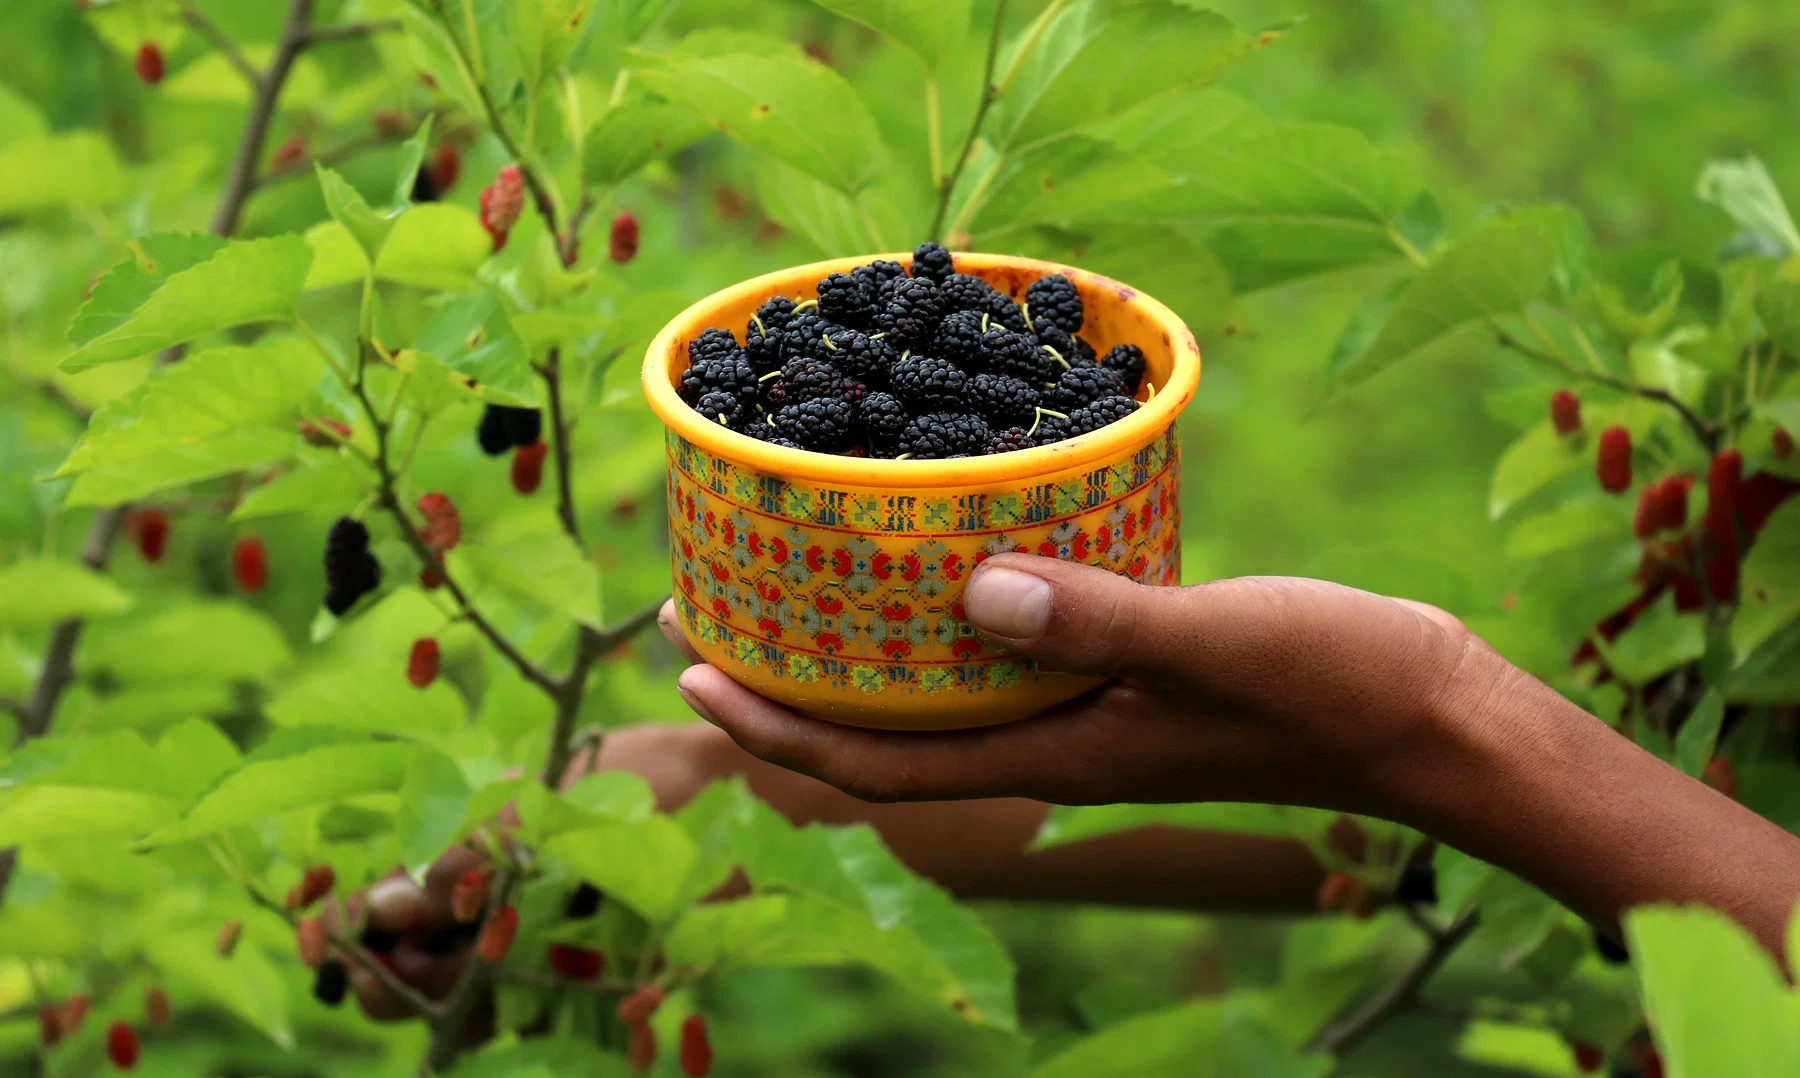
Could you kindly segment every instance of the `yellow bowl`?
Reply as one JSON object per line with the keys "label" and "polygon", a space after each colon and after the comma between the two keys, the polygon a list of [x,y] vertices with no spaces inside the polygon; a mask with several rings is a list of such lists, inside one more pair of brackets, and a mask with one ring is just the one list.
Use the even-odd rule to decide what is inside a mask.
{"label": "yellow bowl", "polygon": [[676,395],[689,342],[710,326],[730,329],[740,338],[752,312],[774,295],[813,299],[819,279],[880,257],[910,264],[908,255],[864,256],[800,266],[748,280],[695,303],[663,329],[649,347],[642,375],[649,405],[667,427],[669,524],[675,600],[684,634],[705,659],[757,693],[809,715],[851,725],[902,730],[972,728],[1019,719],[1092,688],[1094,680],[1049,672],[987,644],[962,620],[962,590],[973,566],[997,552],[1024,551],[1100,566],[1145,583],[1170,586],[1179,582],[1179,455],[1175,420],[1198,386],[1201,359],[1192,333],[1167,307],[1123,284],[1081,270],[1018,257],[957,253],[954,265],[1018,299],[1040,275],[1061,272],[1076,284],[1085,305],[1083,337],[1101,353],[1121,342],[1142,347],[1154,395],[1137,412],[1094,433],[1032,450],[975,458],[924,461],[850,458],[772,446],[705,420]]}

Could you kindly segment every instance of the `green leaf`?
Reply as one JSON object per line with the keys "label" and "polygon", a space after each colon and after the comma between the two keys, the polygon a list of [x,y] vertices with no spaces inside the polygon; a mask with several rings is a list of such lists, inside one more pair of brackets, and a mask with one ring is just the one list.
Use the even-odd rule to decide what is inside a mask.
{"label": "green leaf", "polygon": [[[1226,1078],[1254,1074],[1262,1078],[1321,1078],[1333,1069],[1332,1061],[1321,1057],[1301,1058],[1292,1048],[1273,1042],[1267,1031],[1251,1014],[1252,998],[1234,995],[1185,1003],[1125,1020],[1050,1057],[1029,1072],[1029,1078]],[[1253,1054],[1255,1062],[1246,1066],[1245,1054]]]}
{"label": "green leaf", "polygon": [[1634,398],[1617,404],[1584,406],[1584,430],[1567,436],[1558,434],[1548,418],[1542,420],[1505,450],[1495,467],[1488,502],[1490,518],[1497,519],[1552,482],[1577,469],[1593,466],[1593,433],[1612,425],[1623,425],[1632,433],[1634,442],[1639,444],[1661,417],[1660,404]]}
{"label": "green leaf", "polygon": [[1470,233],[1447,246],[1431,264],[1418,272],[1399,293],[1385,323],[1364,350],[1335,353],[1328,373],[1335,386],[1349,387],[1467,328],[1480,325],[1497,316],[1522,313],[1527,306],[1579,271],[1588,241],[1584,224],[1574,212],[1558,206],[1515,210],[1487,218]]}
{"label": "green leaf", "polygon": [[82,618],[119,613],[132,605],[132,598],[108,579],[76,563],[49,559],[25,559],[0,568],[0,628],[22,628],[43,626],[68,618]]}
{"label": "green leaf", "polygon": [[464,1054],[449,1073],[452,1078],[553,1078],[578,1075],[582,1078],[636,1078],[637,1073],[622,1057],[604,1051],[589,1040],[569,1035],[550,1035],[519,1039],[496,1038],[476,1050]]}
{"label": "green leaf", "polygon": [[454,761],[441,753],[426,750],[416,753],[408,763],[399,790],[400,805],[395,822],[401,864],[410,874],[420,874],[461,835],[461,827],[475,792]]}
{"label": "green leaf", "polygon": [[564,533],[549,527],[529,528],[522,525],[510,534],[493,536],[492,540],[463,546],[453,555],[476,567],[482,577],[568,617],[598,629],[603,624],[599,567]]}
{"label": "green leaf", "polygon": [[1773,243],[1785,254],[1791,255],[1800,250],[1800,235],[1782,197],[1766,167],[1759,158],[1752,155],[1737,161],[1717,160],[1709,162],[1702,171],[1696,189],[1697,197],[1722,209],[1738,224],[1750,233]]}
{"label": "green leaf", "polygon": [[197,596],[158,607],[150,617],[90,627],[78,652],[79,668],[85,675],[103,672],[109,678],[128,683],[230,681],[265,683],[291,663],[293,655],[280,625],[264,613],[236,601],[203,599]]}
{"label": "green leaf", "polygon": [[149,847],[193,840],[225,829],[304,807],[331,804],[354,796],[396,790],[403,780],[408,762],[418,750],[408,743],[375,741],[323,728],[282,731],[191,805],[180,819],[147,838],[140,846]]}
{"label": "green leaf", "polygon": [[904,218],[879,191],[871,189],[852,197],[777,159],[764,159],[755,163],[756,196],[771,219],[808,240],[824,255],[835,257],[871,250],[885,250],[892,246],[887,237],[906,235]]}
{"label": "green leaf", "polygon": [[1284,837],[1292,834],[1291,824],[1279,807],[1255,804],[1218,802],[1172,805],[1054,806],[1033,841],[1033,849],[1041,849],[1149,826],[1176,826],[1203,830]]}
{"label": "green leaf", "polygon": [[1692,907],[1654,906],[1627,911],[1624,923],[1649,1022],[1670,1074],[1678,1078],[1727,1078],[1731,1076],[1800,1073],[1800,1000],[1789,989],[1772,959],[1745,930],[1723,913]]}
{"label": "green leaf", "polygon": [[531,0],[506,4],[508,36],[514,48],[528,95],[537,93],[575,47],[584,26],[584,18],[592,0]]}
{"label": "green leaf", "polygon": [[97,133],[83,131],[52,135],[41,135],[22,138],[0,146],[0,216],[9,217],[58,207],[99,208],[116,200],[125,193],[125,178],[120,162],[110,143]]}
{"label": "green leaf", "polygon": [[689,106],[733,140],[782,161],[851,196],[869,184],[884,161],[881,138],[874,121],[850,85],[832,69],[796,53],[789,44],[771,38],[752,51],[746,35],[723,36],[703,31],[686,39],[675,51],[658,55],[637,54],[639,79],[662,96]]}
{"label": "green leaf", "polygon": [[1620,681],[1630,685],[1643,685],[1678,666],[1701,657],[1706,647],[1704,626],[1700,618],[1680,615],[1675,608],[1672,591],[1647,608],[1632,625],[1631,631],[1610,644],[1596,637],[1595,644]]}
{"label": "green leaf", "polygon": [[157,233],[139,237],[132,245],[132,253],[101,276],[70,326],[68,336],[70,343],[80,346],[127,323],[134,312],[171,276],[207,260],[225,246],[228,241],[222,237],[201,233]]}
{"label": "green leaf", "polygon": [[372,261],[378,257],[397,220],[396,215],[378,213],[370,207],[362,195],[335,171],[315,161],[314,167],[328,212],[341,225],[355,238],[365,257]]}
{"label": "green leaf", "polygon": [[412,205],[412,196],[418,173],[428,151],[436,114],[429,113],[413,136],[403,144],[396,168],[394,189],[389,203],[400,210]]}
{"label": "green leaf", "polygon": [[140,834],[173,818],[179,807],[169,798],[140,791],[75,785],[39,784],[8,791],[0,799],[0,842],[11,844],[58,841],[98,834]]}
{"label": "green leaf", "polygon": [[48,123],[39,109],[27,98],[4,83],[0,83],[0,146],[24,139],[45,136],[48,132]]}
{"label": "green leaf", "polygon": [[1763,643],[1800,615],[1800,499],[1789,499],[1771,515],[1743,563],[1740,587],[1740,606],[1731,626],[1733,647],[1739,656],[1747,657]]}
{"label": "green leaf", "polygon": [[594,884],[656,925],[670,921],[686,903],[699,896],[688,894],[687,883],[698,861],[698,851],[693,841],[671,818],[655,816],[638,823],[621,823],[567,833],[550,839],[543,848],[546,854],[568,865],[575,875]]}
{"label": "green leaf", "polygon": [[[1001,147],[1018,154],[1089,125],[1099,124],[1153,98],[1205,85],[1279,35],[1270,32],[1254,38],[1241,32],[1225,17],[1170,0],[1129,0],[1117,4],[1085,0],[1066,7],[1056,15],[1020,65],[1016,79],[997,105],[994,129]],[[1002,70],[1011,66],[1011,53],[1023,44],[1012,45]]]}
{"label": "green leaf", "polygon": [[312,461],[249,490],[228,519],[234,522],[290,513],[304,512],[333,517],[340,515],[344,506],[354,504],[374,485],[372,476],[348,456],[335,454]]}
{"label": "green leaf", "polygon": [[1478,1064],[1550,1078],[1580,1078],[1569,1044],[1562,1034],[1546,1027],[1503,1022],[1485,1019],[1473,1019],[1464,1028],[1455,1047],[1457,1056]]}
{"label": "green leaf", "polygon": [[533,407],[542,406],[541,383],[532,372],[525,344],[512,327],[498,294],[492,290],[448,300],[433,313],[420,333],[415,347],[454,371],[487,399],[510,405]]}
{"label": "green leaf", "polygon": [[1675,739],[1676,763],[1689,775],[1698,776],[1713,756],[1724,713],[1725,701],[1723,694],[1715,687],[1704,694],[1682,725]]}
{"label": "green leaf", "polygon": [[194,354],[180,364],[159,371],[143,386],[122,398],[101,405],[88,428],[56,473],[59,477],[170,452],[180,452],[246,428],[274,427],[291,441],[302,410],[323,371],[323,360],[309,345],[296,338],[278,338],[252,346],[217,348]]}
{"label": "green leaf", "polygon": [[917,59],[928,75],[936,71],[946,49],[962,39],[967,32],[970,16],[970,0],[815,0],[820,6],[870,27],[896,41]]}
{"label": "green leaf", "polygon": [[623,102],[609,110],[587,133],[584,140],[584,175],[589,183],[605,186],[622,182],[656,159],[673,154],[704,137],[713,130],[712,125],[689,108],[667,102],[638,99]]}
{"label": "green leaf", "polygon": [[294,431],[257,428],[227,433],[199,443],[174,447],[151,457],[129,459],[81,473],[64,499],[65,506],[107,506],[135,500],[152,493],[227,474],[260,469],[291,456],[298,442]]}
{"label": "green leaf", "polygon": [[300,235],[292,234],[264,239],[231,242],[206,261],[169,276],[125,323],[88,342],[61,363],[64,370],[75,371],[143,355],[210,333],[247,323],[289,320],[311,262],[311,249]]}
{"label": "green leaf", "polygon": [[441,679],[419,690],[405,678],[404,664],[386,653],[361,656],[359,661],[334,660],[321,662],[295,678],[265,707],[270,721],[288,727],[335,727],[438,742],[448,737],[465,716],[464,704],[454,689]]}
{"label": "green leaf", "polygon": [[1528,517],[1515,526],[1507,541],[1506,555],[1515,560],[1533,559],[1578,545],[1596,541],[1621,539],[1629,534],[1631,503],[1625,499],[1612,496],[1599,495],[1573,499],[1545,512]]}
{"label": "green leaf", "polygon": [[295,1046],[289,1019],[287,982],[259,946],[244,944],[228,959],[217,955],[212,933],[203,931],[153,932],[145,937],[146,956],[178,992],[202,996],[265,1034],[278,1046],[291,1052]]}

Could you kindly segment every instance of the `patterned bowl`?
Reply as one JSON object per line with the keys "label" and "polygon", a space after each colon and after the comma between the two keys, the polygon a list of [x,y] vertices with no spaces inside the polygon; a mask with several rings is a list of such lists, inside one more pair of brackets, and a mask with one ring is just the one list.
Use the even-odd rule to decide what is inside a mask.
{"label": "patterned bowl", "polygon": [[849,458],[771,446],[703,419],[676,395],[689,343],[708,327],[730,328],[740,338],[751,313],[775,294],[812,299],[817,280],[879,257],[910,264],[908,255],[865,256],[799,266],[746,281],[694,304],[663,329],[649,347],[642,375],[650,406],[667,427],[668,498],[674,597],[683,631],[704,658],[756,692],[814,717],[852,725],[904,730],[976,727],[1019,719],[1093,688],[1095,680],[1050,672],[986,644],[962,619],[961,594],[971,569],[989,555],[1017,550],[1098,565],[1146,584],[1173,585],[1179,581],[1179,456],[1175,420],[1198,386],[1201,359],[1193,335],[1166,306],[1118,282],[1068,267],[1017,257],[957,253],[954,264],[1018,299],[1038,276],[1059,271],[1077,284],[1086,310],[1082,336],[1101,353],[1117,343],[1137,343],[1148,359],[1144,408],[1097,432],[1045,447],[988,457],[928,461]]}

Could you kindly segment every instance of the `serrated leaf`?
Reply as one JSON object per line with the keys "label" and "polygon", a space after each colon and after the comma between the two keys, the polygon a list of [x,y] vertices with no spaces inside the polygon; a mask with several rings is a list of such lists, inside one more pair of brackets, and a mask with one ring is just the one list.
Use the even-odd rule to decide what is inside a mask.
{"label": "serrated leaf", "polygon": [[1485,1019],[1475,1019],[1465,1025],[1454,1049],[1458,1057],[1479,1064],[1549,1078],[1580,1078],[1568,1041],[1562,1034],[1542,1026],[1508,1023]]}
{"label": "serrated leaf", "polygon": [[850,85],[832,69],[797,54],[789,44],[770,38],[757,52],[749,51],[743,35],[735,35],[726,46],[735,51],[715,53],[722,40],[704,33],[693,35],[672,53],[637,55],[638,77],[661,96],[689,106],[729,137],[751,149],[784,162],[851,196],[867,186],[884,160],[881,137],[872,118]]}
{"label": "serrated leaf", "polygon": [[1753,155],[1736,161],[1722,160],[1710,161],[1703,170],[1696,186],[1697,197],[1721,208],[1738,224],[1752,234],[1772,243],[1786,256],[1800,250],[1800,234],[1772,177],[1761,160]]}
{"label": "serrated leaf", "polygon": [[159,795],[132,790],[51,784],[41,784],[10,790],[0,797],[0,841],[10,845],[64,840],[100,834],[140,834],[175,817],[179,808],[175,801]]}
{"label": "serrated leaf", "polygon": [[418,172],[428,151],[436,114],[428,114],[413,136],[402,144],[400,156],[396,166],[395,183],[389,205],[402,210],[411,204]]}
{"label": "serrated leaf", "polygon": [[308,344],[296,338],[280,338],[251,346],[210,349],[193,355],[179,365],[164,369],[126,397],[104,404],[96,412],[87,430],[55,474],[60,477],[203,444],[212,439],[248,429],[269,427],[291,436],[303,405],[310,397],[323,371],[322,359]]}
{"label": "serrated leaf", "polygon": [[440,679],[423,689],[414,688],[405,678],[404,654],[397,660],[372,655],[359,662],[339,660],[322,662],[295,677],[265,708],[270,721],[286,727],[325,726],[440,742],[461,722],[465,709],[456,691]]}
{"label": "serrated leaf", "polygon": [[1740,605],[1731,627],[1731,641],[1737,655],[1747,657],[1763,643],[1800,616],[1800,500],[1790,498],[1771,515],[1743,562],[1740,583]]}
{"label": "serrated leaf", "polygon": [[493,241],[474,215],[462,207],[441,202],[415,205],[399,216],[376,262],[376,277],[399,284],[430,290],[457,290],[474,286],[478,270],[491,254]]}
{"label": "serrated leaf", "polygon": [[970,16],[970,0],[814,0],[822,7],[872,28],[897,42],[915,57],[928,74],[935,72],[945,50],[960,40],[967,32]]}
{"label": "serrated leaf", "polygon": [[261,469],[291,456],[299,440],[293,432],[262,428],[235,431],[196,444],[173,447],[153,457],[126,460],[81,473],[64,499],[65,506],[108,506],[136,500],[153,493],[235,472]]}
{"label": "serrated leaf", "polygon": [[1675,739],[1675,762],[1688,774],[1698,777],[1713,755],[1724,714],[1725,696],[1716,688],[1705,693],[1683,723]]}
{"label": "serrated leaf", "polygon": [[74,562],[49,559],[24,559],[0,568],[0,628],[29,628],[47,625],[68,618],[101,616],[120,613],[132,605],[132,597],[105,577]]}
{"label": "serrated leaf", "polygon": [[[1018,75],[996,109],[997,140],[1007,151],[1020,153],[1089,125],[1101,123],[1149,100],[1206,84],[1274,38],[1276,34],[1245,35],[1223,16],[1166,0],[1111,4],[1087,1],[1069,5],[1055,16],[1018,69]],[[1003,70],[1011,65],[1010,53],[1022,45],[1022,40],[1009,47]]]}
{"label": "serrated leaf", "polygon": [[1530,304],[1579,271],[1588,243],[1585,225],[1573,212],[1557,206],[1512,211],[1488,218],[1467,235],[1447,246],[1432,263],[1419,271],[1399,293],[1383,327],[1362,352],[1335,354],[1328,375],[1339,388],[1354,385],[1461,331],[1498,316],[1522,313]]}
{"label": "serrated leaf", "polygon": [[415,348],[452,370],[486,398],[510,405],[536,407],[542,406],[541,384],[531,369],[529,353],[523,341],[513,329],[497,292],[487,291],[455,298],[438,307],[420,332]]}
{"label": "serrated leaf", "polygon": [[600,185],[616,184],[632,176],[652,161],[675,153],[709,134],[714,127],[691,108],[667,102],[629,99],[610,109],[587,133],[584,139],[584,175],[589,183]]}
{"label": "serrated leaf", "polygon": [[310,266],[311,250],[302,236],[291,234],[272,238],[232,242],[207,260],[169,277],[125,322],[84,345],[62,363],[62,369],[73,371],[144,355],[206,334],[244,324],[289,320]]}
{"label": "serrated leaf", "polygon": [[671,920],[684,904],[698,897],[687,892],[687,883],[698,862],[698,849],[684,831],[669,817],[655,816],[638,823],[620,823],[566,833],[550,839],[543,848],[546,854],[568,865],[577,877],[589,881],[654,924]]}
{"label": "serrated leaf", "polygon": [[355,504],[373,485],[373,476],[347,456],[336,455],[315,460],[250,489],[228,518],[234,522],[290,513],[304,512],[334,517],[341,515],[342,507]]}
{"label": "serrated leaf", "polygon": [[291,1052],[295,1043],[289,1022],[286,981],[259,947],[245,944],[228,959],[217,955],[211,932],[156,932],[145,937],[146,956],[178,992],[203,996],[265,1034],[278,1046]]}
{"label": "serrated leaf", "polygon": [[879,191],[871,189],[852,197],[779,160],[769,158],[755,162],[756,197],[770,219],[812,242],[825,256],[838,257],[864,251],[889,249],[888,236],[905,236],[905,219]]}
{"label": "serrated leaf", "polygon": [[396,215],[379,213],[370,207],[364,197],[335,171],[315,161],[314,168],[328,213],[353,236],[367,259],[372,261],[378,257],[397,220]]}
{"label": "serrated leaf", "polygon": [[418,751],[407,764],[399,789],[399,806],[395,819],[400,864],[411,874],[420,874],[461,835],[461,827],[475,792],[454,760],[437,751]]}
{"label": "serrated leaf", "polygon": [[204,233],[156,233],[140,237],[133,244],[133,252],[98,278],[86,301],[71,324],[67,335],[70,343],[80,346],[124,324],[169,276],[205,261],[226,245],[227,239]]}
{"label": "serrated leaf", "polygon": [[1655,906],[1627,911],[1624,926],[1651,1028],[1670,1074],[1683,1078],[1726,1078],[1733,1075],[1800,1073],[1800,998],[1790,992],[1774,962],[1751,935],[1723,913],[1694,907]]}
{"label": "serrated leaf", "polygon": [[1542,420],[1504,451],[1494,470],[1489,495],[1489,517],[1496,520],[1519,503],[1558,478],[1579,468],[1593,466],[1593,433],[1613,425],[1623,425],[1632,433],[1634,442],[1639,444],[1661,416],[1659,404],[1636,399],[1617,404],[1585,406],[1583,431],[1565,436],[1557,433],[1549,419]]}
{"label": "serrated leaf", "polygon": [[1290,823],[1277,807],[1244,803],[1218,802],[1172,805],[1055,806],[1049,813],[1033,841],[1033,849],[1042,849],[1149,826],[1174,826],[1246,834],[1287,837],[1293,833]]}
{"label": "serrated leaf", "polygon": [[78,653],[79,669],[85,674],[104,672],[109,678],[128,683],[161,681],[166,682],[238,681],[265,683],[292,662],[293,655],[281,627],[266,614],[236,601],[193,598],[157,609],[151,617],[91,627]]}
{"label": "serrated leaf", "polygon": [[465,545],[457,553],[477,568],[485,579],[568,617],[598,629],[603,624],[599,568],[561,531],[522,531],[492,543]]}
{"label": "serrated leaf", "polygon": [[0,147],[0,216],[12,216],[60,207],[102,207],[124,195],[125,187],[124,171],[110,143],[95,132],[79,131],[62,134],[34,136],[18,139]]}
{"label": "serrated leaf", "polygon": [[192,840],[226,829],[307,806],[330,804],[356,795],[395,790],[403,779],[407,763],[418,750],[408,743],[373,741],[336,731],[316,729],[283,731],[205,793],[178,820],[139,843],[145,848]]}
{"label": "serrated leaf", "polygon": [[1682,615],[1676,611],[1673,593],[1668,593],[1652,604],[1632,623],[1631,630],[1610,643],[1598,637],[1594,642],[1619,681],[1629,685],[1645,685],[1660,675],[1702,656],[1706,646],[1704,626],[1699,618]]}
{"label": "serrated leaf", "polygon": [[1514,559],[1532,559],[1588,542],[1621,538],[1629,533],[1630,507],[1624,500],[1613,497],[1589,497],[1568,501],[1550,510],[1526,518],[1515,527],[1507,540],[1506,555]]}

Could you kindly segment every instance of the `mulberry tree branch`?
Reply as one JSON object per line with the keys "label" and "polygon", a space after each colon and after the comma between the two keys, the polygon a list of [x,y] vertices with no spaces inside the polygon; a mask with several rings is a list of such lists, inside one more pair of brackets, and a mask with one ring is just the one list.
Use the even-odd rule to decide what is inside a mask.
{"label": "mulberry tree branch", "polygon": [[1340,1057],[1349,1052],[1394,1016],[1418,1007],[1421,989],[1452,954],[1473,932],[1479,922],[1479,909],[1471,908],[1460,915],[1447,928],[1434,933],[1428,932],[1429,946],[1402,974],[1361,1007],[1346,1017],[1325,1027],[1312,1041],[1311,1049]]}

